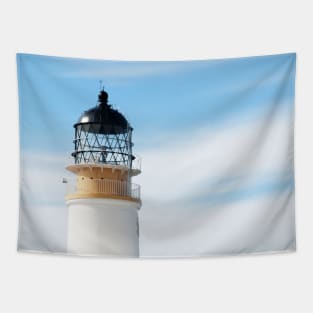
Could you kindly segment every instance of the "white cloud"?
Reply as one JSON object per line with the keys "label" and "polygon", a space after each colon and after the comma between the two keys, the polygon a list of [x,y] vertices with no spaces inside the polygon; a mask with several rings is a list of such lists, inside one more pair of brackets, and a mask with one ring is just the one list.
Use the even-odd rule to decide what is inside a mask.
{"label": "white cloud", "polygon": [[65,204],[64,198],[66,191],[66,185],[62,183],[62,178],[67,175],[65,168],[70,162],[69,158],[65,155],[52,155],[35,152],[27,152],[23,151],[21,157],[21,195],[20,212],[19,241],[18,243],[19,249],[32,250],[39,250],[59,252],[64,252],[66,247],[67,217],[67,208]]}
{"label": "white cloud", "polygon": [[47,204],[49,205],[57,203],[62,203],[65,195],[66,187],[62,182],[62,178],[65,176],[69,176],[64,167],[72,162],[66,155],[52,155],[34,152],[23,152],[21,159],[21,187],[23,195],[23,199],[27,204],[32,206],[37,205]]}
{"label": "white cloud", "polygon": [[252,252],[294,250],[295,246],[294,207],[294,195],[287,190],[278,194],[268,196],[257,200],[253,199],[242,202],[225,203],[209,207],[196,208],[193,204],[183,210],[179,207],[168,207],[161,211],[153,206],[149,216],[141,216],[140,227],[140,255],[146,257],[175,257],[183,256],[187,257],[245,253]]}
{"label": "white cloud", "polygon": [[281,116],[265,118],[254,120],[235,127],[229,127],[225,130],[195,129],[192,133],[171,135],[169,142],[165,136],[162,143],[141,153],[143,166],[142,174],[135,180],[142,185],[144,198],[159,200],[175,200],[196,192],[208,186],[210,182],[214,183],[224,177],[229,181],[238,178],[249,177],[250,181],[255,178],[259,179],[268,175],[274,175],[283,171],[290,170],[289,166],[292,158],[292,118],[287,113]]}
{"label": "white cloud", "polygon": [[[143,206],[140,212],[140,246],[142,256],[183,256],[253,252],[273,250],[295,249],[295,244],[293,211],[294,213],[294,202],[292,189],[285,188],[253,193],[252,189],[260,183],[276,181],[289,182],[293,174],[293,125],[292,114],[280,111],[278,115],[271,111],[267,116],[261,116],[256,120],[222,130],[197,129],[188,134],[172,135],[170,143],[165,140],[154,148],[142,151],[143,173],[135,180],[142,185]],[[229,193],[243,191],[243,197],[229,201]],[[217,198],[222,201],[213,201]]]}

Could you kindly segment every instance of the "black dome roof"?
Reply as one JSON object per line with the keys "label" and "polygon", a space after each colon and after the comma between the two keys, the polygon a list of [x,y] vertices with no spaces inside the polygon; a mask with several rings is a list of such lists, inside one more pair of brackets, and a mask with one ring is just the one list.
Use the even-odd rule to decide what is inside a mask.
{"label": "black dome roof", "polygon": [[108,94],[102,89],[98,97],[99,104],[97,106],[90,109],[84,112],[80,117],[77,122],[74,126],[75,128],[80,125],[87,130],[92,132],[103,133],[108,133],[125,132],[131,127],[125,117],[119,112],[111,107],[107,102],[108,98]]}

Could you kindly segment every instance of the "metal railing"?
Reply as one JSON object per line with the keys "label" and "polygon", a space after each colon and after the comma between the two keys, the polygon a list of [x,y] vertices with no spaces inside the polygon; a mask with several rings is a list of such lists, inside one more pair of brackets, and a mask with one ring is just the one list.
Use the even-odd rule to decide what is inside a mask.
{"label": "metal railing", "polygon": [[66,183],[67,187],[67,195],[83,194],[94,193],[99,194],[105,196],[111,196],[130,197],[135,199],[140,200],[140,185],[132,183],[125,181],[112,180],[106,179],[92,179],[87,177],[82,180],[76,180],[70,181],[67,179],[63,179],[63,183]]}

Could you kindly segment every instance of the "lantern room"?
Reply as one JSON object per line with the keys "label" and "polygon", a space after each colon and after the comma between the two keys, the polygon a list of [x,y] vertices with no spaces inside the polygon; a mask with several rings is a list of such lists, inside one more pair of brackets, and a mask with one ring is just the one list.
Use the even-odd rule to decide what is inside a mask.
{"label": "lantern room", "polygon": [[75,164],[107,164],[125,166],[131,170],[132,162],[135,158],[132,154],[132,128],[124,116],[112,107],[108,102],[108,93],[102,89],[98,97],[98,104],[94,107],[84,112],[74,126],[75,130],[74,149],[72,155],[75,160]]}

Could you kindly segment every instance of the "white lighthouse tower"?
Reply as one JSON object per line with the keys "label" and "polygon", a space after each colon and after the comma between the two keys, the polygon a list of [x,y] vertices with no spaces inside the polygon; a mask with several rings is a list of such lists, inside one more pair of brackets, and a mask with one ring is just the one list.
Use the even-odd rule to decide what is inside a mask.
{"label": "white lighthouse tower", "polygon": [[132,155],[132,128],[124,116],[108,104],[108,95],[103,89],[99,94],[97,106],[84,112],[74,126],[75,130],[74,149],[72,154],[75,163],[65,168],[76,175],[76,179],[72,184],[68,182],[68,191],[66,197],[66,202],[68,209],[68,226],[67,249],[68,253],[87,255],[104,255],[138,257],[139,253],[138,211],[141,205],[140,194],[140,186],[132,183],[132,177],[140,173],[140,160]]}

